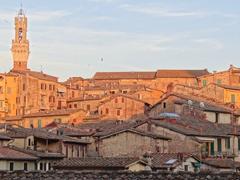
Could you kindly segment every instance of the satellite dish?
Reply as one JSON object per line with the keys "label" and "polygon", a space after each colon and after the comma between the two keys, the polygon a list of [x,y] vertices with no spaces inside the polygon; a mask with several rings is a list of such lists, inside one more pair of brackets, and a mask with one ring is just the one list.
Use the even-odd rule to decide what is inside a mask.
{"label": "satellite dish", "polygon": [[187,102],[189,106],[192,106],[193,105],[193,101],[192,100],[188,100]]}
{"label": "satellite dish", "polygon": [[200,104],[200,108],[204,108],[205,106],[204,102],[200,102],[199,106]]}

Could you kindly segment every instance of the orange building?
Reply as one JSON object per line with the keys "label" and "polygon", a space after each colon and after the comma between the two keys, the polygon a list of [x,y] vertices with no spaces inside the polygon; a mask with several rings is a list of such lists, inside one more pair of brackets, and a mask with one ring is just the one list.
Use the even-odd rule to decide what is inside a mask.
{"label": "orange building", "polygon": [[101,102],[101,103],[98,108],[98,112],[101,117],[101,119],[108,120],[126,120],[135,119],[139,117],[144,117],[150,107],[150,104],[136,98],[134,98],[130,96],[119,94],[120,95],[115,95],[105,101]]}
{"label": "orange building", "polygon": [[16,116],[17,114],[17,106],[16,101],[18,93],[18,86],[19,80],[18,76],[8,74],[4,73],[6,74],[0,74],[0,120],[1,118],[1,117],[5,117],[6,115],[11,116]]}
{"label": "orange building", "polygon": [[62,110],[57,110],[40,112],[28,114],[21,116],[17,116],[5,117],[4,120],[5,123],[9,124],[22,126],[26,128],[40,128],[45,127],[49,124],[54,123],[52,122],[67,124],[78,124],[82,122],[86,116],[86,114],[87,112],[81,109],[66,109]]}
{"label": "orange building", "polygon": [[220,85],[238,86],[240,86],[240,68],[238,68],[232,65],[230,65],[230,68],[228,70],[224,71],[215,72],[201,76],[199,78],[200,82],[201,80],[200,86],[203,87],[207,86],[209,84],[214,83]]}

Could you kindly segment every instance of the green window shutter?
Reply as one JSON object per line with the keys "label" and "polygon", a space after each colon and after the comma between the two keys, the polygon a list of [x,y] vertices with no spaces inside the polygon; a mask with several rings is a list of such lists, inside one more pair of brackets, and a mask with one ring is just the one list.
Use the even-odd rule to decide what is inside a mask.
{"label": "green window shutter", "polygon": [[210,153],[213,157],[214,153],[214,142],[211,142],[210,147]]}
{"label": "green window shutter", "polygon": [[222,80],[220,79],[218,79],[217,82],[218,85],[221,85],[222,84]]}
{"label": "green window shutter", "polygon": [[230,138],[226,138],[225,141],[225,147],[226,149],[230,149]]}
{"label": "green window shutter", "polygon": [[38,119],[38,128],[41,128],[42,127],[42,123],[41,119]]}
{"label": "green window shutter", "polygon": [[202,84],[203,82],[203,87],[206,87],[207,85],[207,80],[203,80]]}

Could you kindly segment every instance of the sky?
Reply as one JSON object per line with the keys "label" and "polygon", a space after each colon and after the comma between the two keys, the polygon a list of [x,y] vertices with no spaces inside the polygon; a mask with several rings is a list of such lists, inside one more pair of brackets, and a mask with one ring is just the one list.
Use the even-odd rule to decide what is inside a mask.
{"label": "sky", "polygon": [[[96,71],[150,71],[160,69],[203,69],[207,68],[210,71],[227,69],[231,63],[236,66],[240,66],[240,0],[126,0],[31,0],[22,0],[23,8],[28,18],[28,38],[30,42],[30,50],[29,67],[33,70],[40,71],[57,76],[62,80],[66,79],[71,76],[80,76],[88,78],[93,76]],[[0,72],[6,72],[10,70],[12,65],[12,59],[10,50],[11,46],[11,42],[14,35],[14,17],[20,7],[21,0],[0,0]]]}

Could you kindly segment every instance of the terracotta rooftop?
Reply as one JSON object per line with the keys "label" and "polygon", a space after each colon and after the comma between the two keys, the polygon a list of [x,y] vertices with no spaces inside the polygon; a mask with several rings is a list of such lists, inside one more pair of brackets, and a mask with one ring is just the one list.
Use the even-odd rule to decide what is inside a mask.
{"label": "terracotta rooftop", "polygon": [[49,132],[44,129],[38,129],[22,128],[16,128],[8,127],[7,130],[6,134],[10,137],[15,138],[19,137],[20,138],[28,137],[29,136],[33,136],[37,138],[43,139],[54,140],[60,140],[61,138],[61,137],[53,133]]}
{"label": "terracotta rooftop", "polygon": [[62,116],[69,115],[76,112],[81,111],[85,111],[81,109],[61,109],[61,110],[45,111],[34,113],[24,115],[24,117],[28,117],[26,118],[33,117],[39,117],[54,116]]}
{"label": "terracotta rooftop", "polygon": [[239,170],[240,166],[240,162],[234,161],[231,159],[206,159],[202,161],[204,162],[203,163],[214,167],[217,168],[222,168],[229,169],[238,168]]}
{"label": "terracotta rooftop", "polygon": [[75,82],[84,80],[84,78],[80,77],[72,77],[68,78],[64,83],[63,81],[63,84],[68,85],[72,83],[76,83]]}
{"label": "terracotta rooftop", "polygon": [[43,158],[52,159],[62,159],[66,156],[64,155],[60,153],[59,153],[43,152],[31,150],[29,149],[24,149],[16,147],[10,147],[13,149],[20,152],[24,153],[40,158],[45,159]]}
{"label": "terracotta rooftop", "polygon": [[156,72],[98,72],[94,75],[93,79],[96,80],[106,80],[113,79],[111,80],[126,79],[154,79],[155,77]]}
{"label": "terracotta rooftop", "polygon": [[206,111],[220,112],[227,113],[231,113],[232,111],[232,109],[222,104],[217,103],[202,97],[191,95],[180,94],[178,93],[172,92],[170,93],[166,93],[165,96],[162,97],[162,99],[151,107],[152,108],[156,107],[158,105],[170,97],[174,96],[180,99],[173,102],[177,104],[184,104],[188,103],[188,100],[191,100],[194,106],[199,108],[200,104],[200,102],[203,102],[205,107],[203,108],[202,109]]}
{"label": "terracotta rooftop", "polygon": [[216,85],[225,89],[236,90],[240,90],[240,87],[238,86],[222,85]]}
{"label": "terracotta rooftop", "polygon": [[43,80],[52,81],[57,82],[58,80],[58,78],[54,76],[49,75],[42,72],[32,71],[13,71],[13,70],[8,74],[16,74],[29,75],[36,78]]}
{"label": "terracotta rooftop", "polygon": [[7,141],[13,139],[11,137],[7,136],[8,135],[4,133],[0,133],[0,140],[6,140]]}
{"label": "terracotta rooftop", "polygon": [[202,70],[167,70],[161,69],[163,70],[158,70],[156,74],[156,78],[194,78],[204,75],[209,74],[209,73],[206,69]]}
{"label": "terracotta rooftop", "polygon": [[[166,119],[151,119],[150,121],[157,126],[160,126],[167,129],[183,134],[187,136],[210,137],[229,137],[231,133],[232,135],[233,129],[233,128],[231,124],[218,124],[210,122],[206,120],[202,120],[197,117],[189,116],[181,116],[180,119],[177,119],[173,122]],[[240,126],[237,126],[237,133],[235,134],[239,134]]]}
{"label": "terracotta rooftop", "polygon": [[0,145],[0,159],[3,160],[20,160],[25,161],[23,160],[33,161],[38,159],[38,158],[34,156],[27,153],[22,152],[8,147],[1,147]]}
{"label": "terracotta rooftop", "polygon": [[81,169],[90,169],[88,168],[100,169],[106,168],[113,169],[124,169],[129,165],[131,164],[139,161],[139,158],[118,157],[113,157],[105,158],[99,157],[95,158],[88,157],[84,158],[78,158],[66,159],[61,161],[54,165],[53,166],[54,168],[59,169],[76,169],[74,168]]}
{"label": "terracotta rooftop", "polygon": [[158,139],[171,140],[171,138],[150,132],[144,131],[137,129],[130,128],[132,129],[125,128],[121,129],[116,128],[116,130],[112,129],[112,131],[105,131],[97,133],[93,136],[98,137],[101,139],[104,139],[109,137],[119,135],[117,134],[125,133],[125,132],[137,134],[141,136],[149,137],[154,139]]}
{"label": "terracotta rooftop", "polygon": [[[168,167],[174,167],[180,164],[178,163],[181,163],[179,157],[181,155],[183,159],[183,160],[187,160],[186,159],[191,157],[197,160],[198,161],[199,161],[198,158],[197,158],[191,154],[185,153],[153,153],[152,155],[151,153],[152,163],[152,168],[155,168],[164,169]],[[169,161],[170,160],[175,160],[177,161],[172,164],[168,165],[165,163]]]}
{"label": "terracotta rooftop", "polygon": [[105,100],[101,102],[99,106],[100,106],[114,99],[119,97],[123,97],[129,99],[133,99],[131,100],[137,101],[141,103],[146,104],[148,106],[150,106],[150,104],[142,100],[130,95],[122,94],[116,94],[114,95],[110,95],[109,98],[108,98]]}

